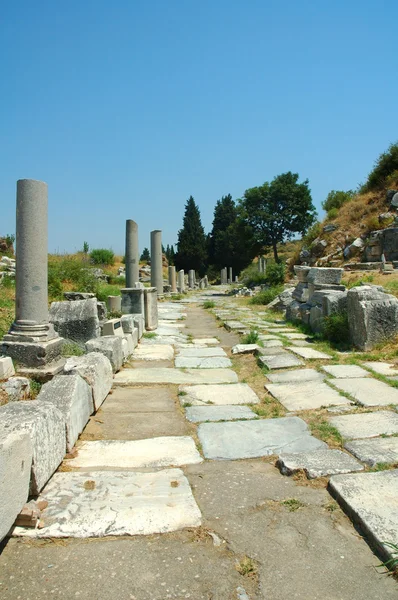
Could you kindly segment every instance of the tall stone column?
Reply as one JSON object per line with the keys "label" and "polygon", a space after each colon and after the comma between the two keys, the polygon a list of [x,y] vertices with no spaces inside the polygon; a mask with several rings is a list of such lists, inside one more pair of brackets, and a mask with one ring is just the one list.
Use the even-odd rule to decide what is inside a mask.
{"label": "tall stone column", "polygon": [[185,289],[185,275],[184,270],[180,270],[179,272],[178,270],[178,290],[180,293],[184,293]]}
{"label": "tall stone column", "polygon": [[233,281],[232,277],[233,279],[233,274],[232,267],[229,267],[228,270],[228,278],[230,284],[231,282],[231,285]]}
{"label": "tall stone column", "polygon": [[163,282],[162,259],[162,234],[161,230],[155,230],[151,232],[151,286],[157,288],[157,296],[163,296]]}
{"label": "tall stone column", "polygon": [[63,341],[55,331],[53,325],[49,323],[48,300],[48,191],[46,182],[26,179],[17,181],[16,234],[16,306],[15,319],[8,334],[3,339],[2,352],[6,353],[23,366],[35,368],[41,367],[59,358]]}
{"label": "tall stone column", "polygon": [[221,285],[226,285],[227,283],[227,269],[225,266],[221,271]]}
{"label": "tall stone column", "polygon": [[169,284],[171,287],[171,292],[177,292],[176,277],[176,270],[175,266],[169,266],[168,269],[168,278]]}
{"label": "tall stone column", "polygon": [[188,283],[190,289],[194,289],[195,287],[195,271],[193,270],[189,270],[188,273],[189,281],[189,285]]}
{"label": "tall stone column", "polygon": [[138,233],[138,226],[136,222],[132,220],[126,220],[126,229],[125,252],[126,280],[126,288],[133,288],[138,281],[139,283],[139,256]]}

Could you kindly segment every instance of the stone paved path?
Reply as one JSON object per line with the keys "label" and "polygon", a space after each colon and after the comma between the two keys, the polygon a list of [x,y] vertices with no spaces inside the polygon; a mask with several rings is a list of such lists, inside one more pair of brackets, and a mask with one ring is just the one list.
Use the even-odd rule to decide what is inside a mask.
{"label": "stone paved path", "polygon": [[[326,489],[324,475],[342,473],[331,477],[334,494],[351,507],[350,517],[363,521],[377,533],[378,509],[377,493],[384,488],[387,495],[382,501],[385,518],[379,534],[394,536],[396,470],[363,473],[375,455],[393,461],[397,454],[396,437],[383,437],[398,432],[397,414],[390,406],[364,413],[360,406],[367,406],[366,386],[353,387],[355,394],[348,397],[337,392],[342,381],[373,381],[387,388],[390,398],[395,389],[373,378],[374,366],[364,365],[364,372],[332,368],[332,357],[298,351],[293,342],[311,344],[295,329],[226,297],[215,295],[217,320],[200,306],[199,295],[182,304],[160,303],[160,324],[155,336],[144,337],[130,365],[115,377],[115,389],[90,421],[78,443],[78,457],[66,462],[41,493],[50,500],[44,529],[34,533],[20,530],[4,545],[0,560],[0,596],[5,599],[74,598],[152,600],[183,598],[214,600],[285,600],[290,597],[306,600],[392,599],[398,597],[396,581],[378,573],[374,567],[380,562]],[[241,341],[239,333],[258,327],[265,342],[279,340],[296,368],[272,370],[269,379],[260,370],[253,355],[238,356],[221,368],[218,360],[232,359],[231,348]],[[326,444],[311,434],[307,423],[316,412],[329,415],[330,422],[346,437],[345,450],[329,450]],[[278,405],[281,418],[257,418],[270,401]],[[200,359],[193,368],[177,368],[179,358]],[[247,383],[241,373],[249,368],[258,375]],[[281,471],[299,473],[298,477],[282,475]],[[384,540],[374,535],[371,541],[380,545]],[[369,511],[362,502],[370,494]],[[332,415],[334,409],[352,414]]]}

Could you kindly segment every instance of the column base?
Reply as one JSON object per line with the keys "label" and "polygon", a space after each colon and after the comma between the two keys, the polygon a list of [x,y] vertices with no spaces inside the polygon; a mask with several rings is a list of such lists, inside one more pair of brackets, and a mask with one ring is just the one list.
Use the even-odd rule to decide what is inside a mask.
{"label": "column base", "polygon": [[1,348],[1,352],[6,355],[11,357],[18,365],[31,368],[40,368],[60,359],[64,339],[60,337],[55,338],[49,341],[42,342],[15,341],[8,339],[12,336],[6,336],[7,339],[3,338]]}
{"label": "column base", "polygon": [[57,360],[52,362],[47,365],[40,367],[32,368],[34,367],[26,367],[21,365],[17,367],[17,375],[30,378],[41,383],[45,383],[49,381],[56,375],[62,372],[66,362],[66,358],[61,358]]}

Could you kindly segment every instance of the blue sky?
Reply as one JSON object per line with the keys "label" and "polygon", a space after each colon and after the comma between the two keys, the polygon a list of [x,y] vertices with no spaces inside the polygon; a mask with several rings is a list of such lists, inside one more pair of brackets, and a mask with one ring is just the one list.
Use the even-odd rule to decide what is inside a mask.
{"label": "blue sky", "polygon": [[140,0],[70,0],[66,2],[20,0],[3,4],[0,25],[0,234],[15,232],[15,181],[20,178],[42,179],[49,184],[49,251],[76,251],[87,240],[91,247],[111,247],[117,252],[123,252],[125,219],[134,219],[139,223],[140,247],[149,246],[149,231],[162,228],[164,245],[174,243],[182,223],[185,200],[192,194],[198,203],[206,231],[210,229],[216,200],[229,192],[237,199],[246,190],[290,169],[309,181],[317,209],[330,190],[354,188],[365,178],[379,154],[398,138],[398,71],[396,31],[398,4],[395,0],[272,1],[264,0]]}

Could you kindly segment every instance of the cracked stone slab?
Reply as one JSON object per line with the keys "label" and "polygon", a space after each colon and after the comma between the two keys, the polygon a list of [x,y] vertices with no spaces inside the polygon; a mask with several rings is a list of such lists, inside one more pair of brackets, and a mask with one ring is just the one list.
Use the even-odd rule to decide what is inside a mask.
{"label": "cracked stone slab", "polygon": [[328,406],[345,405],[350,404],[350,401],[322,381],[306,381],[299,383],[276,383],[266,384],[265,387],[271,394],[275,398],[286,408],[291,411],[315,409]]}
{"label": "cracked stone slab", "polygon": [[229,421],[240,420],[255,419],[259,417],[247,406],[227,405],[222,405],[220,406],[196,406],[186,407],[186,417],[189,421],[197,423],[197,422],[216,421]]}
{"label": "cracked stone slab", "polygon": [[166,383],[171,384],[211,384],[234,383],[238,383],[238,378],[235,372],[230,369],[189,369],[183,370],[170,368],[142,369],[137,368],[133,369],[124,369],[115,375],[114,382],[114,386],[126,386],[136,384],[162,384]]}
{"label": "cracked stone slab", "polygon": [[362,471],[364,468],[358,461],[349,455],[339,450],[331,449],[326,448],[311,452],[296,454],[281,454],[278,459],[277,464],[282,474],[287,475],[292,475],[303,469],[308,478],[312,479],[331,475]]}
{"label": "cracked stone slab", "polygon": [[264,356],[259,356],[259,361],[265,365],[268,369],[273,370],[293,367],[298,366],[303,366],[304,362],[297,357],[291,354],[286,352],[287,353]]}
{"label": "cracked stone slab", "polygon": [[287,349],[306,359],[318,359],[329,360],[333,357],[327,354],[306,346],[302,347],[292,346]]}
{"label": "cracked stone slab", "polygon": [[195,357],[177,356],[175,360],[175,368],[200,369],[212,369],[227,368],[232,366],[232,363],[229,358],[225,357],[211,356],[213,357]]}
{"label": "cracked stone slab", "polygon": [[366,367],[372,370],[381,375],[388,377],[394,377],[398,376],[398,369],[394,368],[394,365],[384,362],[375,362],[372,361],[368,362],[361,363]]}
{"label": "cracked stone slab", "polygon": [[220,405],[218,406],[231,405],[256,404],[260,402],[258,397],[248,384],[242,383],[224,385],[203,385],[181,386],[179,389],[180,396],[179,397],[182,405],[188,403],[194,406],[211,405]]}
{"label": "cracked stone slab", "polygon": [[324,381],[325,377],[322,373],[319,372],[315,369],[309,369],[301,369],[287,370],[281,373],[267,374],[267,378],[273,383],[295,383],[311,381],[315,381],[320,382]]}
{"label": "cracked stone slab", "polygon": [[154,344],[152,345],[144,346],[140,346],[135,349],[132,355],[132,359],[135,360],[153,361],[162,360],[172,360],[174,357],[174,350],[171,345],[161,344],[158,345]]}
{"label": "cracked stone slab", "polygon": [[233,460],[249,458],[254,458],[287,452],[304,452],[326,447],[325,443],[311,436],[306,423],[298,417],[282,417],[284,418],[216,423],[201,423],[198,428],[198,434],[205,458],[219,460]]}
{"label": "cracked stone slab", "polygon": [[357,365],[326,365],[322,366],[322,370],[331,375],[335,378],[343,379],[350,378],[359,378],[368,377],[370,374],[366,370],[362,368]]}
{"label": "cracked stone slab", "polygon": [[353,414],[329,418],[329,422],[337,429],[344,439],[356,439],[376,437],[382,435],[393,435],[398,433],[398,414],[391,411],[377,411],[377,412]]}
{"label": "cracked stone slab", "polygon": [[227,357],[226,352],[220,347],[209,347],[211,348],[205,347],[192,347],[188,348],[184,348],[179,350],[178,357],[202,358],[205,357]]}
{"label": "cracked stone slab", "polygon": [[48,506],[42,513],[43,529],[14,528],[13,535],[35,538],[81,538],[129,535],[146,535],[176,531],[188,527],[198,527],[201,523],[201,515],[188,482],[181,469],[168,469],[152,473],[97,471],[83,473],[77,472],[56,473],[40,496],[40,500],[47,500]]}
{"label": "cracked stone slab", "polygon": [[385,438],[380,437],[368,439],[356,440],[348,442],[343,446],[360,460],[372,467],[379,463],[390,464],[398,463],[398,437],[389,437]]}
{"label": "cracked stone slab", "polygon": [[203,461],[192,438],[187,436],[166,436],[133,441],[129,440],[109,440],[83,441],[78,447],[78,453],[76,457],[67,461],[67,465],[74,468],[86,469],[124,469],[157,468],[199,463]]}
{"label": "cracked stone slab", "polygon": [[360,404],[366,407],[379,406],[385,406],[393,404],[398,404],[398,389],[392,387],[385,383],[375,379],[366,377],[367,378],[362,378],[342,379],[333,381],[333,385],[339,389],[349,394]]}
{"label": "cracked stone slab", "polygon": [[380,472],[343,475],[336,475],[331,478],[329,484],[331,492],[336,498],[353,521],[359,524],[361,528],[370,541],[377,547],[384,557],[390,558],[391,549],[383,545],[385,541],[398,545],[398,469]]}

